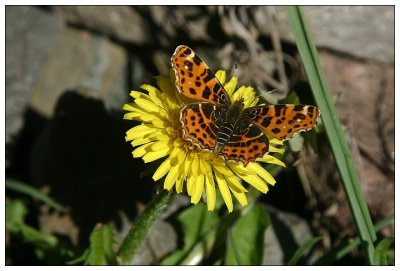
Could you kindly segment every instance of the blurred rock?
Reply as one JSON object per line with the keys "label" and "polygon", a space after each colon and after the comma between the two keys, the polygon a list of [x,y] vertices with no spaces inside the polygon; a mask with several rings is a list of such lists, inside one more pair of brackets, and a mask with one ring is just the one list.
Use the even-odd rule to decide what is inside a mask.
{"label": "blurred rock", "polygon": [[[388,63],[394,63],[394,6],[303,6],[304,12],[309,23],[314,40],[318,47],[325,47],[359,57],[381,61]],[[277,25],[282,39],[294,42],[294,37],[288,21],[286,7],[273,7],[278,20]],[[265,15],[266,11],[269,7],[257,7],[254,17],[260,31],[269,36],[270,32]]]}
{"label": "blurred rock", "polygon": [[125,43],[130,43],[138,45],[150,44],[151,40],[150,29],[148,25],[148,21],[143,20],[142,16],[132,7],[128,6],[58,6],[53,8],[58,11],[64,18],[67,22],[79,26],[81,26],[99,33],[103,33]]}
{"label": "blurred rock", "polygon": [[124,49],[110,41],[105,37],[92,34],[88,32],[70,28],[65,28],[60,35],[55,44],[51,54],[46,61],[40,68],[38,77],[33,89],[30,103],[33,109],[48,117],[52,115],[55,105],[62,93],[71,88],[83,88],[92,90],[92,95],[97,96],[104,102],[107,109],[120,109],[122,104],[127,100],[127,55]]}
{"label": "blurred rock", "polygon": [[61,19],[54,14],[41,9],[27,6],[6,6],[6,88],[6,144],[10,143],[11,136],[17,134],[23,125],[23,115],[30,97],[34,85],[40,72],[40,68],[43,63],[51,52],[54,45],[63,27]]}
{"label": "blurred rock", "polygon": [[[298,248],[310,239],[314,237],[306,220],[294,214],[282,211],[269,206],[265,207],[271,219],[271,226],[267,228],[266,232],[265,232],[263,265],[286,265],[290,259]],[[300,264],[306,264],[307,262],[300,262]]]}
{"label": "blurred rock", "polygon": [[131,264],[134,265],[146,265],[157,264],[164,257],[169,253],[173,252],[177,246],[177,234],[171,224],[167,223],[162,220],[158,219],[154,223],[150,229],[148,235],[138,250]]}
{"label": "blurred rock", "polygon": [[[353,60],[335,55],[329,52],[321,51],[320,56],[321,61],[331,93],[338,97],[336,107],[340,118],[345,127],[348,142],[352,151],[352,156],[357,168],[363,190],[372,215],[377,219],[381,219],[394,212],[394,161],[392,156],[394,152],[394,68],[390,65],[384,65]],[[346,207],[347,203],[343,203],[344,207],[339,210],[347,211],[348,216],[340,212],[335,215],[343,226],[349,222],[344,217],[350,217],[350,210]],[[341,195],[345,197],[342,190]]]}

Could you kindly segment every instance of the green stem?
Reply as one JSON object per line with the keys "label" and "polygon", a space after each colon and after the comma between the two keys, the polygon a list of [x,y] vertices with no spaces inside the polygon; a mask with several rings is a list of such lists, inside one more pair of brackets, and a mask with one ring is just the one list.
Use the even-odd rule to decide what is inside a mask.
{"label": "green stem", "polygon": [[369,264],[373,264],[374,247],[374,243],[376,236],[366,202],[360,186],[359,179],[352,161],[350,152],[344,136],[338,116],[328,90],[327,84],[320,63],[317,51],[315,46],[307,23],[301,7],[296,6],[292,6],[288,8],[289,20],[291,24],[298,48],[316,101],[321,110],[321,117],[323,121],[341,177],[344,188],[359,234]]}
{"label": "green stem", "polygon": [[123,241],[117,254],[117,257],[120,263],[125,265],[131,263],[138,249],[142,243],[151,227],[153,223],[160,215],[169,202],[172,197],[172,193],[165,190],[162,190],[155,198],[146,208],[136,219],[131,229],[126,237]]}

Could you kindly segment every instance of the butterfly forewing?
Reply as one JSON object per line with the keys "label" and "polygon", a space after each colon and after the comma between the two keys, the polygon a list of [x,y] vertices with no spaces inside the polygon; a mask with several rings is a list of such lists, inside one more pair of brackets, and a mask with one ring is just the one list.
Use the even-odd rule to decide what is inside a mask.
{"label": "butterfly forewing", "polygon": [[176,78],[176,85],[179,91],[189,98],[205,101],[215,104],[222,104],[229,105],[230,101],[229,97],[222,85],[202,59],[191,49],[184,45],[182,45],[177,47],[171,59],[172,66],[175,72]]}

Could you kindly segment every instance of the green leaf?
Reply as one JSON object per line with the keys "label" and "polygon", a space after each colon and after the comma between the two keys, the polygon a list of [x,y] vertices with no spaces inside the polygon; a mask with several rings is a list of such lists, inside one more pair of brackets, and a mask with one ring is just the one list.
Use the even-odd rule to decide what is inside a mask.
{"label": "green leaf", "polygon": [[185,210],[177,216],[177,221],[180,226],[180,231],[183,238],[183,247],[167,257],[160,263],[163,265],[191,264],[195,264],[198,262],[193,262],[194,259],[201,259],[204,255],[213,245],[215,238],[216,229],[221,220],[215,212],[209,212],[204,204],[197,204]]}
{"label": "green leaf", "polygon": [[27,215],[27,209],[23,202],[19,200],[14,200],[7,203],[6,206],[6,230],[19,238],[22,242],[30,244],[37,248],[44,249],[48,249],[55,248],[58,244],[57,238],[49,234],[45,234],[24,223],[25,216]]}
{"label": "green leaf", "polygon": [[318,242],[324,238],[320,237],[314,237],[306,242],[300,247],[299,247],[288,262],[287,265],[296,265],[299,259],[312,247]]}
{"label": "green leaf", "polygon": [[391,244],[393,243],[394,239],[393,237],[386,237],[379,242],[375,249],[374,261],[374,265],[388,265],[388,260],[390,249]]}
{"label": "green leaf", "polygon": [[360,186],[359,179],[354,165],[352,161],[350,151],[345,139],[337,113],[333,102],[328,90],[327,84],[321,66],[316,48],[312,39],[312,36],[301,7],[297,6],[288,7],[289,20],[295,37],[299,52],[304,64],[305,69],[317,104],[321,111],[321,117],[323,121],[328,138],[330,142],[332,151],[334,155],[346,194],[359,235],[362,242],[368,264],[373,264],[374,246],[374,242],[376,238],[372,222],[366,202]]}
{"label": "green leaf", "polygon": [[90,236],[90,244],[89,249],[85,263],[87,265],[114,265],[117,263],[115,254],[113,249],[115,234],[113,230],[110,226],[106,225],[98,224],[92,232]]}
{"label": "green leaf", "polygon": [[20,232],[20,228],[23,223],[24,225],[24,221],[26,214],[27,216],[28,211],[24,203],[20,200],[14,200],[6,203],[6,227],[7,231],[14,233]]}
{"label": "green leaf", "polygon": [[6,180],[6,188],[20,193],[25,194],[43,202],[47,204],[57,210],[63,212],[65,211],[64,207],[60,204],[47,195],[33,187],[25,183],[15,180],[8,178]]}
{"label": "green leaf", "polygon": [[225,261],[225,265],[258,265],[262,264],[264,245],[264,232],[270,223],[265,210],[261,205],[257,204],[251,208],[248,212],[241,217],[233,228],[231,236],[228,243],[227,253]]}
{"label": "green leaf", "polygon": [[236,222],[241,216],[241,210],[234,210],[230,213],[223,217],[217,228],[215,241],[211,250],[210,254],[204,263],[206,265],[219,265],[223,264],[223,261],[225,257],[226,245],[226,241],[228,237],[228,231],[230,234],[230,229]]}

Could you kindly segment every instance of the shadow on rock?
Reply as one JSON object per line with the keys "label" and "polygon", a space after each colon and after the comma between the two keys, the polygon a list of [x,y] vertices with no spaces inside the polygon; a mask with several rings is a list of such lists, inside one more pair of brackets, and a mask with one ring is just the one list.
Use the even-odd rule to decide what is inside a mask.
{"label": "shadow on rock", "polygon": [[112,221],[121,228],[121,210],[131,220],[135,217],[137,202],[148,202],[151,197],[153,184],[151,177],[142,178],[138,177],[146,167],[140,159],[133,159],[131,154],[132,148],[129,143],[125,142],[125,132],[135,123],[122,120],[122,111],[112,115],[106,111],[102,101],[74,91],[67,91],[59,100],[53,117],[44,129],[42,134],[34,146],[30,160],[30,175],[35,186],[49,188],[51,197],[58,201],[68,208],[74,225],[79,228],[79,244],[84,246],[88,245],[89,235],[97,222],[106,223]]}

